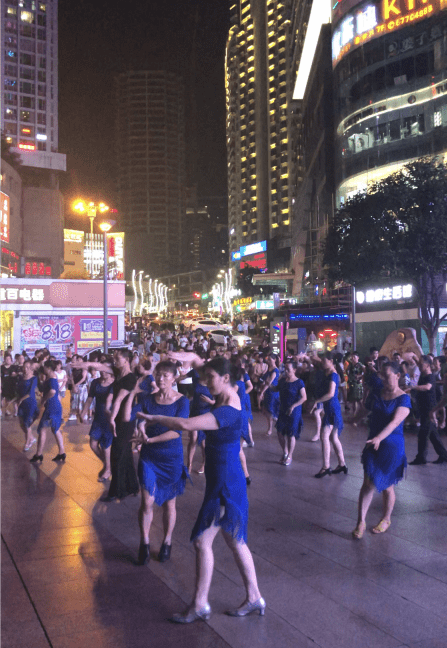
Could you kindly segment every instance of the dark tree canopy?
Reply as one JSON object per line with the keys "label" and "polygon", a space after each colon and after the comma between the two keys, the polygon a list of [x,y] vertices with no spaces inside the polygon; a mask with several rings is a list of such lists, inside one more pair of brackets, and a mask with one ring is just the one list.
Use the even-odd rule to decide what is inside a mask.
{"label": "dark tree canopy", "polygon": [[388,277],[395,277],[412,281],[418,291],[421,323],[432,345],[439,325],[444,318],[440,316],[439,301],[443,287],[442,279],[447,276],[447,167],[443,161],[424,158],[404,166],[399,172],[369,186],[367,191],[355,195],[337,210],[330,226],[325,244],[324,259],[330,281],[341,281],[352,284]]}

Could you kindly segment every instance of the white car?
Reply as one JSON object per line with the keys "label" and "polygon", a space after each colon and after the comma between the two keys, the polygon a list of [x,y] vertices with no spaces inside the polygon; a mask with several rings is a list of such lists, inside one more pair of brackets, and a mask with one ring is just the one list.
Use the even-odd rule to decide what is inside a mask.
{"label": "white car", "polygon": [[232,329],[230,325],[221,323],[215,320],[207,319],[202,319],[198,320],[188,320],[184,322],[186,327],[192,327],[192,331],[203,332],[208,332],[218,328],[226,331],[231,332]]}
{"label": "white car", "polygon": [[[226,344],[230,337],[230,331],[223,329],[217,329],[209,332],[207,337],[211,337],[217,344],[222,345]],[[250,337],[240,334],[236,334],[231,337],[233,341],[237,342],[238,346],[244,346],[251,343],[252,341]]]}
{"label": "white car", "polygon": [[[108,343],[108,351],[110,355],[115,351],[124,349],[133,350],[133,344],[126,344],[125,342],[117,341],[113,341]],[[104,347],[105,346],[101,345],[96,347],[79,351],[78,354],[82,356],[84,361],[91,360],[92,354],[103,353],[104,351]]]}

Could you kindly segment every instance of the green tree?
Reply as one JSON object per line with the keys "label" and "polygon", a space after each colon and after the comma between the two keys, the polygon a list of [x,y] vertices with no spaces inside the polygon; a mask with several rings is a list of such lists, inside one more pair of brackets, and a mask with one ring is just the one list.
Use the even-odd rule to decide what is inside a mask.
{"label": "green tree", "polygon": [[441,315],[440,301],[447,277],[447,166],[440,159],[423,158],[406,165],[399,171],[373,184],[364,192],[356,194],[338,209],[330,225],[324,247],[324,263],[327,267],[329,280],[333,283],[341,281],[352,284],[391,277],[411,281],[417,290],[420,323],[428,338],[431,352],[435,349],[435,341],[439,325],[447,319],[447,315]]}
{"label": "green tree", "polygon": [[12,151],[10,146],[8,142],[6,141],[6,137],[2,131],[1,136],[1,159],[2,159],[9,164],[16,170],[18,171],[21,165],[21,160],[20,155],[16,152]]}

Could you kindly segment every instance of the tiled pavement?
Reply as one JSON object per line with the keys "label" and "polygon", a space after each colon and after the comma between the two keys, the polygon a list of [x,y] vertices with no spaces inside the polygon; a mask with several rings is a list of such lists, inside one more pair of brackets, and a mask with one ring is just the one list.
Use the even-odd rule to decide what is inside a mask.
{"label": "tiled pavement", "polygon": [[[243,589],[233,558],[219,536],[215,543],[216,565],[210,600],[214,612],[208,623],[197,622],[189,626],[177,626],[166,621],[173,612],[182,610],[191,597],[194,574],[194,553],[188,537],[203,496],[204,476],[193,474],[194,483],[178,501],[178,516],[171,561],[163,565],[154,560],[145,568],[134,566],[139,539],[137,520],[139,497],[108,504],[98,501],[106,488],[96,481],[99,463],[88,447],[88,425],[65,424],[67,463],[58,466],[50,461],[57,448],[50,434],[42,466],[31,465],[22,450],[23,439],[16,419],[2,422],[2,648],[238,648],[404,648],[447,648],[447,466],[409,467],[406,479],[397,487],[397,500],[392,526],[382,537],[367,533],[362,541],[353,541],[350,534],[356,520],[356,503],[362,477],[359,455],[365,439],[365,429],[346,426],[342,439],[350,474],[313,479],[321,464],[319,445],[309,441],[314,429],[309,418],[302,439],[298,442],[293,465],[284,468],[277,463],[280,453],[276,439],[264,437],[265,422],[255,414],[255,448],[246,450],[251,475],[249,545],[254,554],[261,590],[269,605],[265,617],[231,618],[222,613],[243,600]],[[161,515],[157,510],[151,541],[155,554],[161,542]],[[380,499],[377,495],[370,512],[369,527],[380,519]],[[407,457],[415,457],[416,438],[407,435]]]}

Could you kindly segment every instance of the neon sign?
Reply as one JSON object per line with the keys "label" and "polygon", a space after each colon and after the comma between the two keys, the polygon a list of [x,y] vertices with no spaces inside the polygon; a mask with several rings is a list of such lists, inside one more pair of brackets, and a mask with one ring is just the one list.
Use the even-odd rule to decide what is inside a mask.
{"label": "neon sign", "polygon": [[243,257],[255,254],[262,252],[266,252],[267,248],[267,240],[258,242],[243,246],[240,247],[239,251],[232,252],[232,262],[240,259]]}
{"label": "neon sign", "polygon": [[356,300],[358,304],[371,303],[377,303],[385,301],[408,299],[413,299],[413,287],[410,283],[405,285],[398,285],[391,287],[371,289],[364,291],[356,291]]}
{"label": "neon sign", "polygon": [[[367,0],[351,11],[345,12],[335,28],[332,39],[332,54],[333,68],[348,53],[359,46],[373,39],[402,28],[406,26],[432,16],[441,11],[447,9],[446,0]],[[334,9],[332,19],[336,20],[337,13]]]}
{"label": "neon sign", "polygon": [[10,211],[10,198],[4,193],[0,191],[0,237],[2,242],[3,241],[9,244]]}

